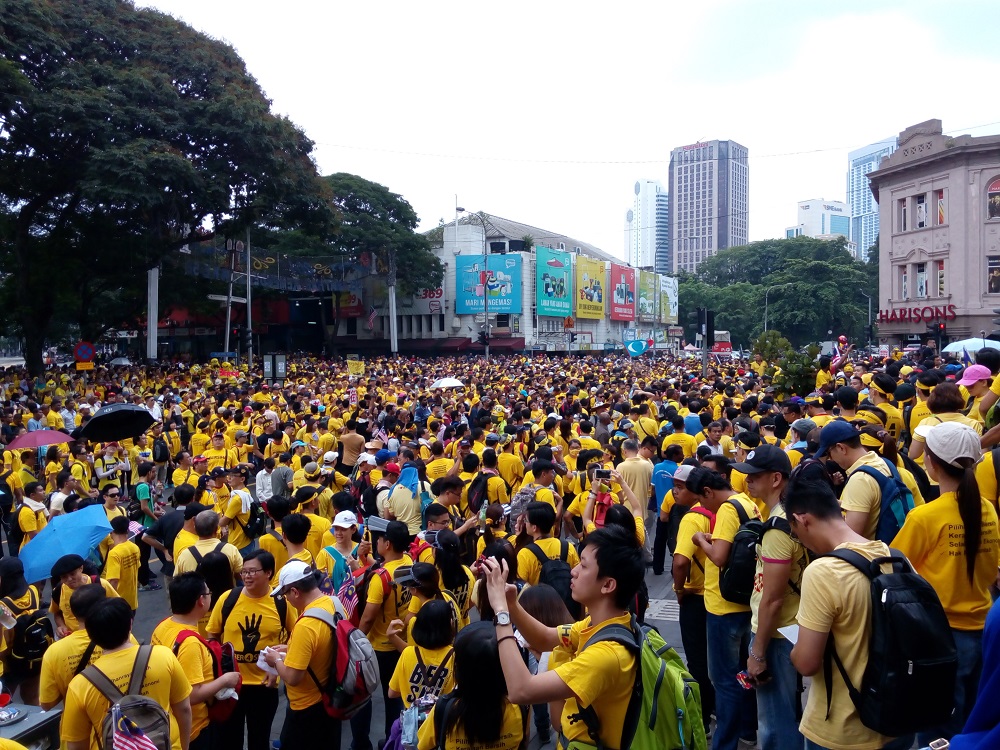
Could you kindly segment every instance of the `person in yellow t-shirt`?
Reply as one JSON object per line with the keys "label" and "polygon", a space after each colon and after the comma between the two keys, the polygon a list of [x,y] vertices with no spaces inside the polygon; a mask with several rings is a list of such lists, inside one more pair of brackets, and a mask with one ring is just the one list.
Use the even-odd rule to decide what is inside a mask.
{"label": "person in yellow t-shirt", "polygon": [[[624,637],[629,645],[614,637],[604,640],[601,633],[611,626],[630,626],[631,618],[628,608],[637,591],[645,569],[642,550],[634,535],[624,528],[611,525],[587,535],[579,563],[572,571],[572,597],[589,615],[579,622],[549,627],[530,616],[518,602],[516,586],[507,583],[506,565],[491,558],[484,560],[489,601],[495,613],[495,631],[509,699],[520,706],[564,699],[560,730],[570,743],[575,741],[591,744],[590,731],[598,732],[601,743],[609,747],[621,746],[628,698],[633,688],[637,666],[634,633]],[[514,625],[533,651],[546,652],[562,646],[572,657],[548,671],[532,676],[525,664],[513,631]],[[588,728],[587,722],[576,720],[581,706],[590,706],[600,718],[600,726]],[[462,672],[459,668],[458,681],[461,686]]]}
{"label": "person in yellow t-shirt", "polygon": [[[494,750],[514,750],[522,744],[524,733],[521,710],[506,693],[503,669],[499,653],[498,635],[490,622],[477,622],[463,630],[455,640],[454,657],[455,691],[443,693],[429,713],[418,731],[418,750],[433,750],[439,746],[449,750],[478,747]],[[444,712],[444,741],[437,737],[437,726],[443,723],[434,716],[436,711]],[[483,711],[486,706],[496,706],[499,710]]]}
{"label": "person in yellow t-shirt", "polygon": [[117,516],[111,520],[112,532],[111,536],[112,544],[101,576],[110,583],[121,597],[127,601],[134,613],[138,604],[138,574],[140,563],[140,551],[137,545],[130,539],[128,518],[124,516]]}
{"label": "person in yellow t-shirt", "polygon": [[525,530],[532,538],[532,542],[520,550],[517,555],[518,577],[531,585],[538,585],[543,559],[563,559],[572,568],[580,562],[576,548],[564,540],[552,537],[552,530],[555,523],[555,510],[547,503],[535,501],[527,505],[524,523]]}
{"label": "person in yellow t-shirt", "polygon": [[190,738],[191,746],[211,750],[211,745],[197,742],[200,735],[209,725],[207,702],[213,699],[217,692],[226,688],[235,688],[240,682],[240,672],[229,672],[215,678],[212,655],[198,633],[199,622],[211,609],[211,594],[204,579],[198,573],[185,573],[173,578],[169,587],[169,598],[172,615],[155,626],[150,638],[150,644],[168,647],[174,651],[191,686],[189,699],[191,707],[191,721]]}
{"label": "person in yellow t-shirt", "polygon": [[[87,616],[87,632],[93,642],[103,649],[103,655],[90,666],[101,672],[123,693],[141,693],[169,711],[171,750],[181,750],[191,733],[192,711],[189,699],[192,689],[181,664],[168,647],[156,645],[136,646],[131,641],[131,611],[124,599],[116,598],[97,603]],[[94,684],[86,670],[70,682],[65,702],[60,734],[68,750],[90,750],[94,736],[100,736],[102,725],[111,703]]]}
{"label": "person in yellow t-shirt", "polygon": [[934,502],[912,509],[891,545],[905,554],[917,572],[927,580],[938,594],[955,638],[958,657],[958,675],[955,694],[956,708],[951,723],[918,735],[918,742],[925,744],[938,736],[949,737],[961,731],[976,698],[967,688],[977,678],[982,657],[981,644],[986,617],[992,604],[991,588],[996,579],[1000,550],[996,511],[989,501],[981,497],[974,481],[969,481],[975,474],[974,465],[981,453],[979,436],[972,428],[955,423],[943,423],[933,427],[926,435],[925,462],[929,476],[939,484],[942,493]]}
{"label": "person in yellow t-shirt", "polygon": [[456,629],[453,604],[443,600],[430,600],[423,605],[412,621],[409,635],[414,644],[405,648],[402,653],[391,678],[388,693],[391,699],[402,698],[404,708],[408,708],[420,698],[429,697],[436,698],[451,691],[455,685],[452,643],[455,637]]}
{"label": "person in yellow t-shirt", "polygon": [[108,598],[119,598],[119,594],[109,582],[96,576],[90,576],[84,572],[84,560],[80,555],[68,554],[59,558],[51,569],[51,577],[59,582],[54,587],[49,610],[53,615],[57,637],[64,637],[81,627],[70,607],[69,602],[72,593],[82,586],[92,583],[98,583],[104,588]]}
{"label": "person in yellow t-shirt", "polygon": [[721,568],[725,566],[737,531],[743,519],[761,518],[757,505],[746,495],[735,493],[724,476],[704,467],[696,467],[688,477],[687,488],[704,508],[716,514],[715,527],[710,533],[696,532],[691,540],[706,556],[704,593],[705,597],[709,674],[715,688],[717,727],[712,741],[722,747],[733,747],[738,742],[746,711],[752,711],[752,705],[746,705],[746,701],[753,701],[753,694],[747,699],[735,676],[745,667],[745,655],[749,646],[751,615],[750,606],[724,599],[719,584]]}
{"label": "person in yellow t-shirt", "polygon": [[[102,657],[103,650],[92,642],[85,629],[86,616],[94,606],[107,598],[104,588],[99,584],[87,584],[75,590],[70,598],[70,608],[80,624],[81,628],[51,644],[46,650],[42,660],[40,680],[39,704],[43,710],[50,710],[65,699],[70,681],[76,675],[82,659],[87,656],[87,665]],[[138,641],[132,636],[132,643],[139,646]]]}
{"label": "person in yellow t-shirt", "polygon": [[[831,641],[852,684],[860,686],[869,658],[871,607],[871,586],[867,575],[839,555],[858,555],[868,560],[889,556],[889,548],[882,542],[870,540],[852,530],[844,518],[834,492],[826,482],[805,480],[793,477],[783,498],[784,510],[791,529],[804,546],[818,555],[803,571],[799,607],[796,618],[799,626],[797,641],[791,652],[791,661],[799,674],[813,678],[799,726],[800,733],[809,741],[823,747],[864,748],[910,748],[912,736],[897,742],[870,729],[862,723],[845,682],[834,666],[832,676],[825,673],[827,648]],[[827,683],[832,686],[828,699]]]}
{"label": "person in yellow t-shirt", "polygon": [[335,647],[333,624],[335,614],[343,614],[343,606],[337,607],[339,600],[327,596],[320,590],[317,571],[300,561],[289,561],[279,573],[279,586],[272,591],[273,596],[284,596],[295,610],[302,613],[297,621],[287,644],[272,646],[265,654],[265,662],[276,671],[286,686],[288,705],[281,734],[281,745],[296,748],[322,747],[329,744],[335,733],[341,730],[340,722],[330,717],[323,706],[323,697],[319,688],[328,681]]}
{"label": "person in yellow t-shirt", "polygon": [[823,390],[823,386],[828,385],[833,381],[834,376],[830,369],[832,360],[829,356],[822,356],[819,361],[819,368],[817,372],[815,383],[815,391]]}

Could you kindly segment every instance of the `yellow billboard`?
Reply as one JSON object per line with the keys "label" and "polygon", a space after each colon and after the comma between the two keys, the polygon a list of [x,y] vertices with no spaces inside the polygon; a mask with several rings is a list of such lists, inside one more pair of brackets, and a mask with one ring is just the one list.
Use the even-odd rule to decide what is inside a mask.
{"label": "yellow billboard", "polygon": [[603,319],[605,315],[605,297],[607,282],[607,276],[604,262],[578,256],[575,266],[576,316],[583,319]]}

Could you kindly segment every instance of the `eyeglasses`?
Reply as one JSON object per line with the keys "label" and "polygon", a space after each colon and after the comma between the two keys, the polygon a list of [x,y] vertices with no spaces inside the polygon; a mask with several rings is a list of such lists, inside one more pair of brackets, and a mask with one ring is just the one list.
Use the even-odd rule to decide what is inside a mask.
{"label": "eyeglasses", "polygon": [[211,597],[212,595],[213,594],[209,591],[205,591],[207,592],[203,592],[199,595],[202,597]]}
{"label": "eyeglasses", "polygon": [[434,525],[435,526],[448,527],[451,523],[450,519],[443,518],[440,520],[431,520],[427,522],[428,526]]}
{"label": "eyeglasses", "polygon": [[243,568],[240,573],[241,576],[252,576],[258,573],[262,572],[262,569],[249,569]]}

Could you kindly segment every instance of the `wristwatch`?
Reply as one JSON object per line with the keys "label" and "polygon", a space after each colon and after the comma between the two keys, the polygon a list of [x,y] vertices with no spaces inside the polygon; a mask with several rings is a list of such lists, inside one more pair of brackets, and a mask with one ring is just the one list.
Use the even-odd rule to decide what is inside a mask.
{"label": "wristwatch", "polygon": [[495,626],[499,626],[510,625],[511,623],[510,613],[507,611],[499,611],[495,613],[494,620]]}

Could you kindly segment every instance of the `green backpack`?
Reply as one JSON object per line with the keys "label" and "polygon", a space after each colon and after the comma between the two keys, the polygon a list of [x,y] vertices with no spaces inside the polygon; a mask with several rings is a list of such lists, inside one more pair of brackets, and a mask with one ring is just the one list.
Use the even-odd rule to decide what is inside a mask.
{"label": "green backpack", "polygon": [[[639,666],[626,714],[620,746],[632,750],[707,750],[708,745],[704,729],[699,685],[687,670],[681,658],[653,627],[638,626],[634,616],[630,627],[616,624],[602,628],[584,644],[582,651],[594,643],[608,641],[618,643],[639,654]],[[592,706],[581,707],[578,714],[569,718],[582,720],[587,727],[590,738],[599,750],[606,750],[600,739],[600,721]]]}

